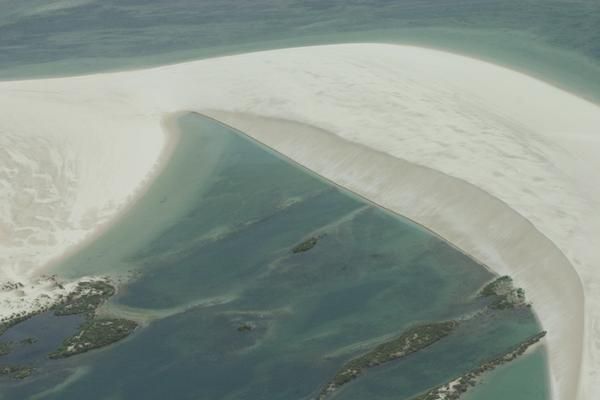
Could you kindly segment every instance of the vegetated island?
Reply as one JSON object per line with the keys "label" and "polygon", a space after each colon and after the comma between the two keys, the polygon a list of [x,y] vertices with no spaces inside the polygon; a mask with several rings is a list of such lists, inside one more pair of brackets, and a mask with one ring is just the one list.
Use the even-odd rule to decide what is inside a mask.
{"label": "vegetated island", "polygon": [[318,397],[319,400],[325,399],[344,385],[355,379],[367,369],[396,360],[423,349],[429,346],[450,334],[460,324],[456,321],[443,321],[434,323],[419,325],[409,329],[398,337],[380,345],[371,351],[359,357],[352,360],[345,364],[329,383],[327,384]]}
{"label": "vegetated island", "polygon": [[106,281],[80,282],[77,289],[68,296],[65,300],[54,307],[54,311],[56,316],[83,314],[87,320],[79,328],[78,332],[65,340],[59,349],[48,355],[52,359],[65,358],[110,345],[127,337],[136,329],[137,323],[130,320],[114,318],[100,318],[96,316],[96,309],[115,293],[115,288]]}
{"label": "vegetated island", "polygon": [[133,321],[122,319],[110,319],[104,318],[96,319],[94,318],[81,325],[78,333],[66,339],[58,350],[48,355],[52,359],[65,358],[110,345],[127,337],[134,331],[138,324]]}
{"label": "vegetated island", "polygon": [[[97,279],[79,282],[75,290],[47,309],[42,309],[36,312],[17,316],[16,318],[0,323],[0,337],[10,328],[42,312],[52,310],[56,316],[81,315],[86,319],[80,326],[78,332],[64,341],[61,347],[47,356],[51,359],[66,358],[92,350],[107,346],[123,339],[131,334],[138,327],[136,322],[124,319],[98,317],[95,312],[106,301],[116,293],[115,287],[106,279]],[[20,365],[0,365],[0,376],[9,376],[15,379],[24,379],[33,373],[34,367]],[[0,343],[0,356],[7,354],[13,349],[14,343]],[[29,338],[22,341],[21,345],[34,343],[35,339]]]}
{"label": "vegetated island", "polygon": [[490,360],[485,362],[478,367],[457,378],[412,399],[413,400],[457,400],[472,387],[477,384],[477,379],[483,374],[492,370],[501,365],[509,362],[515,359],[521,355],[530,347],[541,340],[546,334],[546,330],[530,337],[503,354]]}
{"label": "vegetated island", "polygon": [[479,295],[483,297],[488,297],[492,299],[492,301],[489,305],[490,308],[499,310],[504,309],[509,309],[527,306],[530,306],[526,301],[525,293],[523,289],[514,287],[512,278],[508,276],[501,276],[484,286]]}
{"label": "vegetated island", "polygon": [[115,294],[115,288],[106,281],[100,280],[96,281],[90,281],[80,282],[75,290],[64,299],[52,308],[55,315],[60,316],[83,314],[92,317],[98,307]]}
{"label": "vegetated island", "polygon": [[14,379],[22,379],[26,378],[32,374],[34,369],[30,366],[0,366],[0,376],[8,376]]}
{"label": "vegetated island", "polygon": [[[320,393],[316,399],[322,400],[334,394],[339,388],[355,379],[368,369],[396,360],[423,349],[431,345],[452,333],[459,325],[458,321],[452,320],[415,326],[394,339],[379,345],[371,351],[346,363]],[[454,380],[431,390],[412,400],[455,400],[471,386],[475,386],[477,377],[499,365],[509,362],[521,355],[532,345],[540,340],[546,335],[545,331],[531,337],[500,356],[482,364],[477,368]],[[481,313],[492,312],[529,306],[523,289],[514,287],[512,278],[505,276],[501,276],[486,284],[479,292],[479,297],[490,298],[491,301]]]}
{"label": "vegetated island", "polygon": [[295,254],[305,252],[311,250],[317,243],[320,238],[321,237],[319,237],[314,236],[307,239],[293,248],[292,251]]}
{"label": "vegetated island", "polygon": [[[2,365],[0,368],[0,376],[6,376],[10,377],[14,379],[23,379],[29,376],[33,373],[34,369],[33,367],[25,365]],[[10,354],[16,346],[20,346],[29,345],[35,343],[36,339],[32,338],[27,338],[17,343],[13,342],[0,342],[0,357]]]}

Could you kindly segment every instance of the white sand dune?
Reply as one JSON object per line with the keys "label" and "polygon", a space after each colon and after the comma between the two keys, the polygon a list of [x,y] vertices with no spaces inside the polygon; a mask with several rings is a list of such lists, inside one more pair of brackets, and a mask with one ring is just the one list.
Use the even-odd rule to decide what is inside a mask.
{"label": "white sand dune", "polygon": [[[280,50],[212,59],[146,70],[70,78],[0,83],[0,197],[0,280],[26,280],[48,262],[76,245],[116,216],[152,174],[167,142],[161,125],[169,114],[186,110],[207,114],[243,131],[329,179],[425,226],[498,272],[512,274],[525,289],[548,333],[551,375],[555,397],[566,400],[600,398],[600,295],[599,250],[594,246],[600,238],[600,189],[597,174],[600,169],[600,108],[556,88],[510,70],[457,55],[413,47],[375,44],[353,44]],[[0,299],[5,314],[12,306],[10,294]]]}

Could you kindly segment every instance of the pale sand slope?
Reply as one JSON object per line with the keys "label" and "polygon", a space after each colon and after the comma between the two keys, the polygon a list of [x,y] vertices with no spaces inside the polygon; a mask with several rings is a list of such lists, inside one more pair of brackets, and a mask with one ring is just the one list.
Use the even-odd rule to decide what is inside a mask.
{"label": "pale sand slope", "polygon": [[111,219],[151,170],[165,142],[160,122],[170,113],[186,110],[200,111],[241,129],[328,178],[426,226],[497,271],[514,275],[532,300],[545,328],[549,330],[550,362],[554,388],[563,400],[576,398],[578,366],[582,363],[579,399],[597,399],[600,392],[600,328],[600,275],[593,270],[600,257],[595,245],[600,237],[600,187],[597,176],[600,164],[600,108],[529,77],[476,60],[421,48],[373,44],[355,44],[279,50],[213,59],[146,70],[63,79],[0,83],[0,140],[1,245],[0,257],[4,278],[20,279],[91,233],[99,222]]}

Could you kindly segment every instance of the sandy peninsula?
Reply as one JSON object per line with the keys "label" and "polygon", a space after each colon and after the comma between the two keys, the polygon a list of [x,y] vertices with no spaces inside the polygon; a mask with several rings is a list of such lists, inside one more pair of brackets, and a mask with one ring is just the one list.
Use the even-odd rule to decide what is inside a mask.
{"label": "sandy peninsula", "polygon": [[[600,185],[595,184],[600,166],[600,108],[571,94],[511,70],[469,58],[423,48],[377,44],[351,44],[288,49],[217,58],[145,70],[67,78],[0,83],[0,197],[0,280],[32,286],[45,265],[69,251],[115,219],[156,172],[168,142],[163,125],[166,118],[176,112],[195,111],[216,119],[246,133],[328,179],[421,224],[496,271],[512,275],[525,290],[548,334],[551,379],[556,399],[597,399],[600,392],[600,317],[600,275],[595,270],[600,260]],[[0,295],[0,316],[35,305],[9,288]]]}

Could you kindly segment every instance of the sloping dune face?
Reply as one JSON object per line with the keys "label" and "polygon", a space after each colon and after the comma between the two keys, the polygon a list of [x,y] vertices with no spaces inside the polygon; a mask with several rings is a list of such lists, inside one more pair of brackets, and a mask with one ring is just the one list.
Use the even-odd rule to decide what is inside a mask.
{"label": "sloping dune face", "polygon": [[[600,237],[600,188],[596,183],[600,162],[600,108],[572,95],[515,72],[486,63],[446,53],[412,47],[372,44],[354,44],[280,50],[207,60],[139,71],[61,79],[0,83],[0,141],[0,244],[1,280],[14,282],[32,280],[44,265],[82,241],[119,214],[156,170],[168,142],[162,123],[174,112],[195,111],[214,117],[245,132],[327,178],[424,225],[500,273],[510,273],[527,292],[548,334],[551,374],[557,399],[596,399],[600,392],[593,384],[600,378],[600,313],[600,279],[593,269],[600,258],[595,244]],[[3,297],[3,316],[11,312],[11,298]]]}

